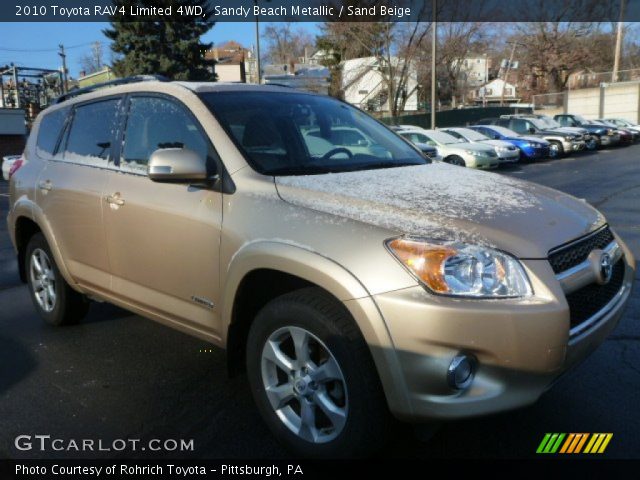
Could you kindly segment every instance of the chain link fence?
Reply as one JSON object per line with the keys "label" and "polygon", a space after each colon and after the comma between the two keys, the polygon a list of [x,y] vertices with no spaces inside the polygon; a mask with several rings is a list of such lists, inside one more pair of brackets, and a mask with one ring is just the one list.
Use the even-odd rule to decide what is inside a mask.
{"label": "chain link fence", "polygon": [[[570,90],[576,89],[595,88],[599,87],[601,83],[614,83],[613,72],[593,72],[571,75],[567,85]],[[636,81],[640,80],[640,68],[635,69],[623,70],[618,72],[617,77],[615,81],[619,82]]]}
{"label": "chain link fence", "polygon": [[560,109],[564,107],[565,102],[566,92],[557,92],[559,93],[540,94],[532,96],[532,102],[534,110],[555,109]]}

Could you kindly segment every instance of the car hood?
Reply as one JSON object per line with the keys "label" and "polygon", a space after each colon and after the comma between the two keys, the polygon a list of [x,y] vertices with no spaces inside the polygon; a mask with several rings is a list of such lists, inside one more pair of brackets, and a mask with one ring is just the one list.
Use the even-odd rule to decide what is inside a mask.
{"label": "car hood", "polygon": [[542,135],[547,135],[552,136],[552,135],[556,136],[567,137],[571,135],[570,133],[557,129],[544,129],[546,130],[541,130],[537,132],[537,134]]}
{"label": "car hood", "polygon": [[390,235],[403,234],[450,242],[464,242],[492,246],[509,252],[521,258],[545,258],[550,249],[586,234],[605,223],[604,217],[585,202],[550,188],[500,175],[472,170],[440,163],[426,165],[318,175],[275,177],[276,187],[281,198],[288,203],[390,230]]}
{"label": "car hood", "polygon": [[450,144],[443,144],[442,147],[443,148],[454,150],[469,150],[483,152],[493,152],[494,150],[493,148],[487,145],[477,143],[463,142],[458,143]]}
{"label": "car hood", "polygon": [[483,140],[479,143],[483,144],[488,145],[495,147],[504,147],[509,148],[509,147],[513,148],[513,144],[507,141],[503,140],[498,140],[491,139],[487,140]]}
{"label": "car hood", "polygon": [[539,143],[545,145],[549,143],[544,139],[545,138],[534,136],[519,136],[521,137],[516,137],[511,139],[521,141],[534,142]]}
{"label": "car hood", "polygon": [[578,134],[583,135],[590,132],[586,129],[581,127],[559,127],[554,130],[571,134]]}

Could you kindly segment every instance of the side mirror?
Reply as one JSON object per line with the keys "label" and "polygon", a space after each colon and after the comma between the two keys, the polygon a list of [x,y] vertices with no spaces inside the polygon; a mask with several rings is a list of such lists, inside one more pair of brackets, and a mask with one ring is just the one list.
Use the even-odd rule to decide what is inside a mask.
{"label": "side mirror", "polygon": [[149,160],[147,170],[148,176],[152,181],[170,183],[185,183],[200,182],[206,180],[208,176],[205,159],[200,157],[196,152],[185,148],[163,148],[153,152]]}
{"label": "side mirror", "polygon": [[533,134],[537,133],[536,132],[535,128],[531,127],[528,130],[529,133]]}

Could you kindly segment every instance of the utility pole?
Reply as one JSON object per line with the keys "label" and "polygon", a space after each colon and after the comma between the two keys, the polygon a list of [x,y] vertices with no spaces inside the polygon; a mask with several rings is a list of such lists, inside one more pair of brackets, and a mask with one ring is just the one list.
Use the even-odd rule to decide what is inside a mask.
{"label": "utility pole", "polygon": [[437,0],[432,0],[432,49],[431,53],[432,57],[431,66],[431,130],[436,128],[436,66],[437,42],[437,23],[436,19],[437,9]]}
{"label": "utility pole", "polygon": [[[259,15],[256,14],[255,23],[256,48],[256,55],[257,83],[260,84],[261,82],[261,73],[260,50],[260,45],[259,22]],[[254,0],[254,6],[257,7],[258,5],[258,0]],[[266,0],[269,1],[271,0]]]}
{"label": "utility pole", "polygon": [[66,60],[66,55],[64,49],[64,45],[59,43],[59,47],[60,51],[58,53],[62,60],[62,67],[63,71],[62,72],[63,76],[62,93],[67,93],[68,89],[67,73]]}
{"label": "utility pole", "polygon": [[620,7],[620,12],[619,21],[617,25],[617,31],[615,47],[614,58],[614,62],[612,76],[612,82],[617,82],[618,80],[619,63],[620,59],[622,45],[623,29],[623,22],[625,7],[625,0],[621,0]]}
{"label": "utility pole", "polygon": [[501,94],[500,106],[503,106],[504,104],[505,88],[507,83],[509,71],[510,71],[514,56],[516,47],[518,44],[515,42],[513,42],[511,51],[507,66],[506,66],[502,89]]}

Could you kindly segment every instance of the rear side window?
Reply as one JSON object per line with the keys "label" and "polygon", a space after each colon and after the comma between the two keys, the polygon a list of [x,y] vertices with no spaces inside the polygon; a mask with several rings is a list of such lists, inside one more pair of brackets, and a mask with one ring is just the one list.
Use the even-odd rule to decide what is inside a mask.
{"label": "rear side window", "polygon": [[69,132],[63,157],[65,160],[77,163],[96,166],[106,166],[111,154],[113,140],[115,137],[117,112],[120,99],[112,99],[76,107]]}
{"label": "rear side window", "polygon": [[146,174],[146,168],[151,154],[158,149],[169,148],[187,148],[197,153],[203,158],[207,158],[208,148],[208,140],[204,137],[194,119],[184,107],[170,100],[158,97],[132,97],[125,131],[124,146],[120,161],[120,168],[124,171]]}
{"label": "rear side window", "polygon": [[37,155],[42,158],[50,158],[54,155],[56,147],[68,113],[68,108],[59,109],[44,115],[40,123],[36,144]]}

